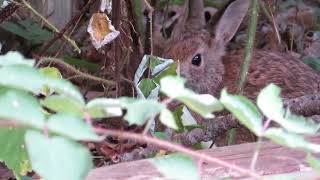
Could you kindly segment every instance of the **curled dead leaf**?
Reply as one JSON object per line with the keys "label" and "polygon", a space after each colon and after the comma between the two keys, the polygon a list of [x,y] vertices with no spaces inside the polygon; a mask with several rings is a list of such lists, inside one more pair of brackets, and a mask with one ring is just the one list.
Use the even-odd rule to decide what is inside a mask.
{"label": "curled dead leaf", "polygon": [[91,18],[87,30],[90,35],[90,36],[92,43],[96,49],[100,49],[100,48],[114,40],[120,33],[119,31],[115,30],[114,26],[111,23],[111,22],[106,14],[102,13],[94,13]]}

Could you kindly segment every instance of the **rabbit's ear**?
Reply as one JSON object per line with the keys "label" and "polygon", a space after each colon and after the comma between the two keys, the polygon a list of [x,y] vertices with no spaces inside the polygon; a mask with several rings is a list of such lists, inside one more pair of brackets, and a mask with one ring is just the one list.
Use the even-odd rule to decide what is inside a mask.
{"label": "rabbit's ear", "polygon": [[184,14],[177,23],[174,28],[172,34],[173,37],[177,37],[181,35],[186,29],[203,29],[205,25],[204,6],[203,0],[186,0],[184,6],[183,14]]}
{"label": "rabbit's ear", "polygon": [[215,31],[215,39],[219,45],[223,46],[227,44],[233,37],[237,31],[245,16],[250,6],[250,0],[236,0],[235,2],[231,3],[225,11],[218,24]]}
{"label": "rabbit's ear", "polygon": [[204,5],[203,0],[189,0],[187,1],[188,5],[187,10],[186,16],[187,14],[186,22],[186,26],[189,27],[196,29],[201,29],[204,27],[205,23],[204,9]]}

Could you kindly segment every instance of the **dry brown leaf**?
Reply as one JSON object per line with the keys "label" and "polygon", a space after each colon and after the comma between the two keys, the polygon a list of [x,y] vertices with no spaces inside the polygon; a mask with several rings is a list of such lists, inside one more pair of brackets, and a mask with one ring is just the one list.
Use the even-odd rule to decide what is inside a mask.
{"label": "dry brown leaf", "polygon": [[120,33],[119,31],[115,30],[114,26],[111,23],[111,22],[106,14],[102,13],[94,13],[91,18],[89,24],[88,28],[87,30],[90,35],[90,36],[92,43],[96,49],[100,49],[100,48],[114,40]]}

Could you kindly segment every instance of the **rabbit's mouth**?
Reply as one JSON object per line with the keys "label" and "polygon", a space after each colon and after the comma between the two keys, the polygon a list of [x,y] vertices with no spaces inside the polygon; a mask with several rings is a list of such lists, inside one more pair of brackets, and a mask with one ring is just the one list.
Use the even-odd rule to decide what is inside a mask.
{"label": "rabbit's mouth", "polygon": [[195,80],[193,83],[193,80],[189,81],[188,81],[186,85],[186,87],[190,89],[199,94],[211,94],[210,91],[209,87],[206,84],[208,83],[203,83]]}

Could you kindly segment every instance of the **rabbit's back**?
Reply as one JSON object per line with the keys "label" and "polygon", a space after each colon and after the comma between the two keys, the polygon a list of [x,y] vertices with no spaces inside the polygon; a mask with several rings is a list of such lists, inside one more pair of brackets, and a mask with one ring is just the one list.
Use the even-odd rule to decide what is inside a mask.
{"label": "rabbit's back", "polygon": [[[271,83],[274,83],[282,88],[282,97],[287,98],[292,98],[310,94],[314,94],[319,92],[320,80],[320,74],[305,64],[300,60],[292,56],[285,54],[276,52],[264,51],[254,51],[248,72],[246,82],[244,89],[244,95],[251,99],[255,99],[260,91],[266,86]],[[224,82],[224,86],[228,88],[228,91],[235,93],[237,89],[237,85],[239,81],[239,77],[243,60],[243,51],[237,51],[229,54],[223,57],[223,62],[225,70]]]}

